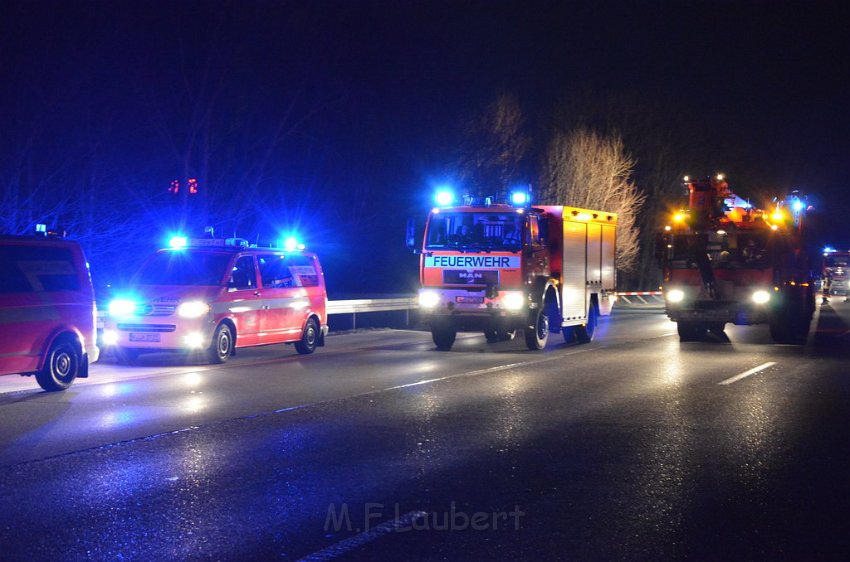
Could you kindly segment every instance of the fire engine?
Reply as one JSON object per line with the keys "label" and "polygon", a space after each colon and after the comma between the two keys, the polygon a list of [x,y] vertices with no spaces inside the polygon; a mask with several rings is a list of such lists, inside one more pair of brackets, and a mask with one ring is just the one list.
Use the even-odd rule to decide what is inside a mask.
{"label": "fire engine", "polygon": [[407,247],[420,254],[420,274],[419,309],[422,319],[430,325],[433,340],[438,350],[450,350],[459,331],[482,331],[489,343],[512,339],[517,330],[523,330],[527,347],[533,351],[545,348],[551,332],[561,332],[566,342],[588,343],[593,338],[598,318],[609,315],[615,298],[615,276],[614,261],[617,214],[565,206],[531,206],[528,191],[511,193],[510,203],[496,204],[492,199],[467,197],[458,202],[450,192],[438,192],[436,207],[429,213],[422,238],[417,237],[413,222],[408,225]]}
{"label": "fire engine", "polygon": [[758,209],[732,192],[724,176],[719,175],[699,181],[686,176],[683,183],[688,195],[688,208],[673,213],[670,221],[658,235],[657,255],[663,272],[666,313],[676,323],[681,342],[704,339],[708,331],[722,332],[726,323],[741,325],[769,323],[773,340],[783,343],[804,343],[815,306],[815,296],[812,269],[803,244],[803,221],[807,205],[796,192],[783,199],[776,200],[772,210]]}
{"label": "fire engine", "polygon": [[850,300],[850,285],[848,285],[848,277],[850,277],[850,252],[846,251],[840,251],[830,247],[826,247],[823,251],[823,262],[822,273],[824,301],[830,296],[845,296],[845,301]]}

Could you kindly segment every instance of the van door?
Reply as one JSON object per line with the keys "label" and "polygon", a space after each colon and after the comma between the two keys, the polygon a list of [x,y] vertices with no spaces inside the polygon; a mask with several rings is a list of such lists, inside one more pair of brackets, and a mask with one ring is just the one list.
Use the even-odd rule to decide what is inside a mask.
{"label": "van door", "polygon": [[264,307],[261,321],[262,343],[278,343],[299,340],[300,336],[301,325],[298,319],[300,302],[304,300],[303,295],[304,291],[296,277],[291,270],[292,260],[290,256],[282,253],[257,254],[258,265],[262,284]]}
{"label": "van door", "polygon": [[236,342],[238,347],[254,345],[260,342],[261,320],[263,303],[262,294],[257,281],[257,274],[254,255],[242,255],[237,258],[233,264],[226,291],[222,297],[224,307],[227,309],[228,315],[236,324],[237,336]]}

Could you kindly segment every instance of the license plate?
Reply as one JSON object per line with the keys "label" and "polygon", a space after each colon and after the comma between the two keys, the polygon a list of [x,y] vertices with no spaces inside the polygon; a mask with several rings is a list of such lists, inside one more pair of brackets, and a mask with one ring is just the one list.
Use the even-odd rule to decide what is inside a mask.
{"label": "license plate", "polygon": [[134,342],[160,342],[160,334],[156,333],[129,333],[129,341]]}
{"label": "license plate", "polygon": [[474,296],[456,296],[456,302],[458,303],[479,304],[483,304],[484,300],[484,297]]}

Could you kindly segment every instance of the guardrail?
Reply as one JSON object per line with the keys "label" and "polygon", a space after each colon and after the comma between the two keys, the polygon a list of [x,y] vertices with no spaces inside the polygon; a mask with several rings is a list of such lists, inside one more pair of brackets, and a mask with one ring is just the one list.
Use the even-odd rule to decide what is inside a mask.
{"label": "guardrail", "polygon": [[647,305],[664,305],[663,292],[661,291],[647,291],[645,292],[617,292],[617,303],[624,304],[628,306]]}
{"label": "guardrail", "polygon": [[[367,299],[333,300],[327,302],[327,315],[333,315],[348,314],[352,315],[352,324],[356,328],[356,315],[364,313],[396,311],[406,311],[406,324],[409,324],[409,312],[417,308],[417,297],[393,297],[391,298]],[[628,305],[644,305],[663,304],[663,298],[661,290],[650,292],[623,292],[617,293],[617,302]],[[103,319],[105,315],[104,311],[98,310],[98,327],[102,328]]]}
{"label": "guardrail", "polygon": [[358,313],[382,312],[391,311],[405,311],[405,326],[410,325],[410,310],[417,308],[417,299],[412,297],[400,297],[396,298],[370,299],[358,299],[348,300],[328,301],[326,311],[328,315],[341,314],[352,314],[352,329],[356,329]]}
{"label": "guardrail", "polygon": [[[351,314],[353,317],[353,322],[356,326],[356,315],[360,313],[395,311],[407,311],[406,319],[406,323],[409,324],[409,311],[417,308],[417,299],[414,297],[396,297],[392,298],[372,299],[358,299],[327,301],[326,313],[329,315],[344,314]],[[106,314],[105,310],[98,309],[97,314],[97,328],[103,329],[103,321]]]}
{"label": "guardrail", "polygon": [[405,297],[403,298],[362,299],[331,301],[327,301],[327,314],[349,314],[370,312],[391,311],[407,310],[416,308],[417,304],[417,299],[412,297]]}

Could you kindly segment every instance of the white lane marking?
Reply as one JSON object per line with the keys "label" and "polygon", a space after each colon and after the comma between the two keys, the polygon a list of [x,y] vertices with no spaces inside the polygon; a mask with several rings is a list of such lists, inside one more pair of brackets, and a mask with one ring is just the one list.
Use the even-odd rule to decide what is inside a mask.
{"label": "white lane marking", "polygon": [[349,538],[302,558],[299,562],[321,562],[335,559],[348,553],[355,549],[397,530],[408,528],[417,520],[427,516],[427,512],[421,511],[412,511],[396,519],[390,520],[359,534]]}
{"label": "white lane marking", "polygon": [[757,373],[766,369],[776,364],[776,362],[767,362],[759,366],[753,368],[740,374],[736,375],[718,383],[720,385],[728,385],[738,381],[753,374]]}

